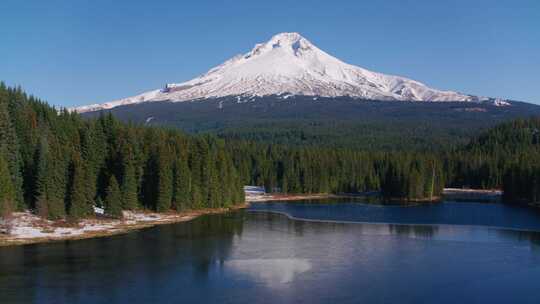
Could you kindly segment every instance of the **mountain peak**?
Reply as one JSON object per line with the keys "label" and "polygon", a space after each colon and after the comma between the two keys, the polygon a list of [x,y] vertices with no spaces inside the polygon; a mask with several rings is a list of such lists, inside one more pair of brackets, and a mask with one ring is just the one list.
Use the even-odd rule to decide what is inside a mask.
{"label": "mountain peak", "polygon": [[282,32],[284,33],[279,33],[273,36],[268,42],[268,43],[272,43],[277,44],[282,43],[286,45],[291,45],[297,42],[303,40],[307,40],[297,32]]}
{"label": "mountain peak", "polygon": [[249,57],[259,55],[263,53],[272,51],[273,50],[282,50],[291,54],[298,56],[303,52],[308,51],[313,49],[313,44],[299,34],[300,33],[293,32],[285,32],[274,35],[271,39],[264,43],[256,44],[252,51],[248,53],[245,57]]}
{"label": "mountain peak", "polygon": [[290,32],[288,33],[280,33],[273,36],[267,43],[269,45],[273,48],[283,47],[288,48],[292,48],[294,51],[302,47],[307,47],[313,45],[309,41],[298,33],[294,32]]}
{"label": "mountain peak", "polygon": [[[330,97],[347,96],[363,99],[417,101],[460,101],[464,102],[492,100],[488,98],[473,96],[450,91],[444,91],[431,88],[419,82],[403,77],[383,74],[345,63],[318,48],[297,32],[275,34],[270,40],[256,45],[250,52],[236,56],[213,68],[206,73],[189,81],[177,84],[169,84],[164,88],[109,103],[80,107],[74,110],[81,112],[112,108],[116,106],[152,101],[170,101],[177,102],[227,96],[258,96],[286,94]],[[496,105],[507,105],[500,103]]]}

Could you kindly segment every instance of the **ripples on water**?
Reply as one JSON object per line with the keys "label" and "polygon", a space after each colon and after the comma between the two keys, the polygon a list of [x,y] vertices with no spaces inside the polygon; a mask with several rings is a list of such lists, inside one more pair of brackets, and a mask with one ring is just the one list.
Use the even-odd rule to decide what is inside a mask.
{"label": "ripples on water", "polygon": [[[540,216],[529,209],[515,208],[502,205],[452,203],[404,208],[351,204],[315,204],[255,204],[248,210],[228,214],[203,216],[191,222],[162,226],[108,238],[0,248],[0,303],[316,303],[540,303],[540,233],[520,229],[536,230],[540,225]],[[391,222],[397,220],[398,224],[342,223],[338,221],[364,221]],[[295,217],[327,222],[292,220],[281,214],[269,213],[264,210],[279,212]],[[434,222],[446,225],[429,225]],[[501,229],[494,226],[513,228]]]}

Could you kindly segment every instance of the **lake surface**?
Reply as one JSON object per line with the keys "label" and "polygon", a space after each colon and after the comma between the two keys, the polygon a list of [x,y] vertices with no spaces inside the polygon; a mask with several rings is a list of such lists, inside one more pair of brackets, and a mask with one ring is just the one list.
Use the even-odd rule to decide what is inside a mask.
{"label": "lake surface", "polygon": [[367,205],[356,203],[286,203],[254,204],[247,210],[220,215],[203,216],[190,222],[166,225],[106,238],[0,248],[0,303],[536,303],[540,303],[540,232],[540,213],[536,210],[496,204],[446,203],[408,207]]}

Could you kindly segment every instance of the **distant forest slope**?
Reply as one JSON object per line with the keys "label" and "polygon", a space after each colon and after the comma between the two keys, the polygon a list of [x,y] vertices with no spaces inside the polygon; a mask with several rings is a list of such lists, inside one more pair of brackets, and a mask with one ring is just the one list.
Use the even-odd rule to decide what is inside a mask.
{"label": "distant forest slope", "polygon": [[[131,121],[149,125],[174,126],[191,133],[212,133],[224,138],[249,140],[258,142],[302,146],[308,145],[334,147],[346,147],[373,150],[438,150],[449,145],[466,144],[470,138],[499,123],[518,118],[526,118],[540,114],[540,106],[521,102],[511,102],[511,106],[498,107],[487,103],[433,102],[368,101],[344,97],[336,98],[316,98],[309,96],[268,96],[266,97],[229,97],[198,101],[173,103],[169,102],[152,102],[119,107],[103,112],[110,112],[123,121]],[[98,117],[102,112],[83,113],[87,117]]]}
{"label": "distant forest slope", "polygon": [[540,117],[527,119],[520,119],[510,122],[501,124],[478,136],[472,140],[466,145],[456,150],[451,157],[446,170],[452,177],[452,182],[454,186],[467,185],[474,187],[495,188],[503,188],[506,201],[533,203],[540,205]]}
{"label": "distant forest slope", "polygon": [[385,197],[390,199],[419,200],[431,199],[438,196],[444,186],[487,189],[503,189],[506,202],[513,203],[540,204],[540,118],[517,120],[499,125],[475,137],[467,144],[435,152],[425,151],[378,151],[355,149],[343,147],[291,146],[233,140],[226,143],[237,169],[247,184],[265,185],[268,189],[278,188],[285,192],[301,193],[324,192],[355,192],[378,191]]}

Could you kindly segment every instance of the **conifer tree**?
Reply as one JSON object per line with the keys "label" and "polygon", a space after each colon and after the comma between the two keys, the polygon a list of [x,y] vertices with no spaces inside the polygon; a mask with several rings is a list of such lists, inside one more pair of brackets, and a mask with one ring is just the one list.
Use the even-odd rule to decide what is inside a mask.
{"label": "conifer tree", "polygon": [[36,171],[35,192],[35,203],[36,213],[43,218],[49,218],[49,210],[48,206],[49,196],[49,174],[48,176],[49,168],[48,153],[49,153],[47,137],[43,136],[37,151]]}
{"label": "conifer tree", "polygon": [[15,207],[15,200],[16,192],[11,176],[7,162],[2,154],[0,154],[0,218],[6,218],[14,211]]}
{"label": "conifer tree", "polygon": [[176,211],[180,211],[191,208],[191,174],[188,167],[187,162],[184,157],[179,157],[175,163],[174,178],[174,182],[173,207]]}
{"label": "conifer tree", "polygon": [[221,194],[220,193],[218,176],[215,164],[213,157],[209,157],[207,162],[204,179],[205,180],[205,184],[208,190],[207,193],[208,196],[207,199],[206,207],[215,208],[219,207]]}
{"label": "conifer tree", "polygon": [[97,139],[95,127],[95,123],[91,122],[88,126],[81,131],[81,154],[85,169],[85,179],[87,183],[86,190],[86,195],[89,203],[92,203],[96,197],[97,191],[98,172],[102,163],[102,159],[105,154],[101,149],[100,151],[100,144]]}
{"label": "conifer tree", "polygon": [[106,196],[104,201],[105,209],[105,214],[111,217],[116,218],[123,218],[122,209],[122,196],[120,188],[116,178],[112,175],[109,181],[109,186],[107,187]]}
{"label": "conifer tree", "polygon": [[169,147],[165,145],[161,145],[158,151],[157,160],[158,158],[157,187],[157,193],[156,210],[159,212],[164,212],[170,210],[173,196],[173,186],[172,165],[170,151]]}
{"label": "conifer tree", "polygon": [[48,217],[54,220],[64,218],[66,215],[66,204],[65,200],[67,187],[68,160],[65,156],[69,153],[67,149],[63,148],[57,139],[53,139],[49,146],[50,151],[48,154],[48,171],[46,175],[48,179],[47,183]]}
{"label": "conifer tree", "polygon": [[92,212],[91,205],[88,201],[88,195],[87,197],[86,187],[87,183],[85,179],[84,167],[81,160],[79,155],[77,153],[73,158],[71,166],[70,179],[69,206],[68,212],[70,219],[77,220],[89,216]]}
{"label": "conifer tree", "polygon": [[192,183],[191,188],[191,208],[194,209],[202,208],[204,207],[202,201],[202,195],[201,193],[199,184]]}
{"label": "conifer tree", "polygon": [[14,128],[13,128],[11,116],[8,110],[7,101],[0,97],[0,151],[4,156],[6,162],[7,162],[10,175],[15,192],[15,199],[18,207],[22,207],[23,201],[22,184],[21,163],[18,138]]}
{"label": "conifer tree", "polygon": [[123,209],[128,210],[132,210],[137,209],[138,205],[137,182],[135,174],[135,170],[134,166],[131,161],[126,161],[128,162],[124,163],[122,183],[122,205]]}

